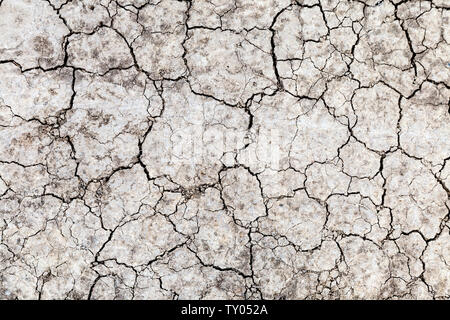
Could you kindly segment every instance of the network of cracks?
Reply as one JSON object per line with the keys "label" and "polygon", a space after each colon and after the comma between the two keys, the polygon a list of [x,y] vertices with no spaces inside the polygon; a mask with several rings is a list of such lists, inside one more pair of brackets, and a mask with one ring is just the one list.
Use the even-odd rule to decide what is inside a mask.
{"label": "network of cracks", "polygon": [[448,1],[251,0],[0,0],[0,299],[450,299],[450,34]]}

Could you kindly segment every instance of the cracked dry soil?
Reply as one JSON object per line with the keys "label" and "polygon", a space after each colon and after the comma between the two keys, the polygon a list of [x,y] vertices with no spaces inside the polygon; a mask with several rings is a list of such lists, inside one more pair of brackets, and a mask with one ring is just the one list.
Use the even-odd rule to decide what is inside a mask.
{"label": "cracked dry soil", "polygon": [[449,2],[445,0],[422,1],[388,0],[258,0],[0,0],[0,299],[450,299],[450,53]]}

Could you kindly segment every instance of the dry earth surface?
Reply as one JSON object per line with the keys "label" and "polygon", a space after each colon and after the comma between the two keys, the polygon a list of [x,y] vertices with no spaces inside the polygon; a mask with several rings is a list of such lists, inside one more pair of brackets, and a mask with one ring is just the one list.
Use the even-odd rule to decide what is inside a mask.
{"label": "dry earth surface", "polygon": [[258,0],[0,0],[0,299],[450,299],[450,3],[445,0],[422,1],[388,0]]}

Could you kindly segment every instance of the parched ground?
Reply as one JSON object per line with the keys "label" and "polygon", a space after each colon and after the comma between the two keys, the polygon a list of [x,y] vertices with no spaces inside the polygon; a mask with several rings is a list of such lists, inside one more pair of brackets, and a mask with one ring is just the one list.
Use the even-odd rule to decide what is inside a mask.
{"label": "parched ground", "polygon": [[306,0],[302,1],[280,0],[0,0],[0,299],[450,299],[450,3],[445,0]]}

